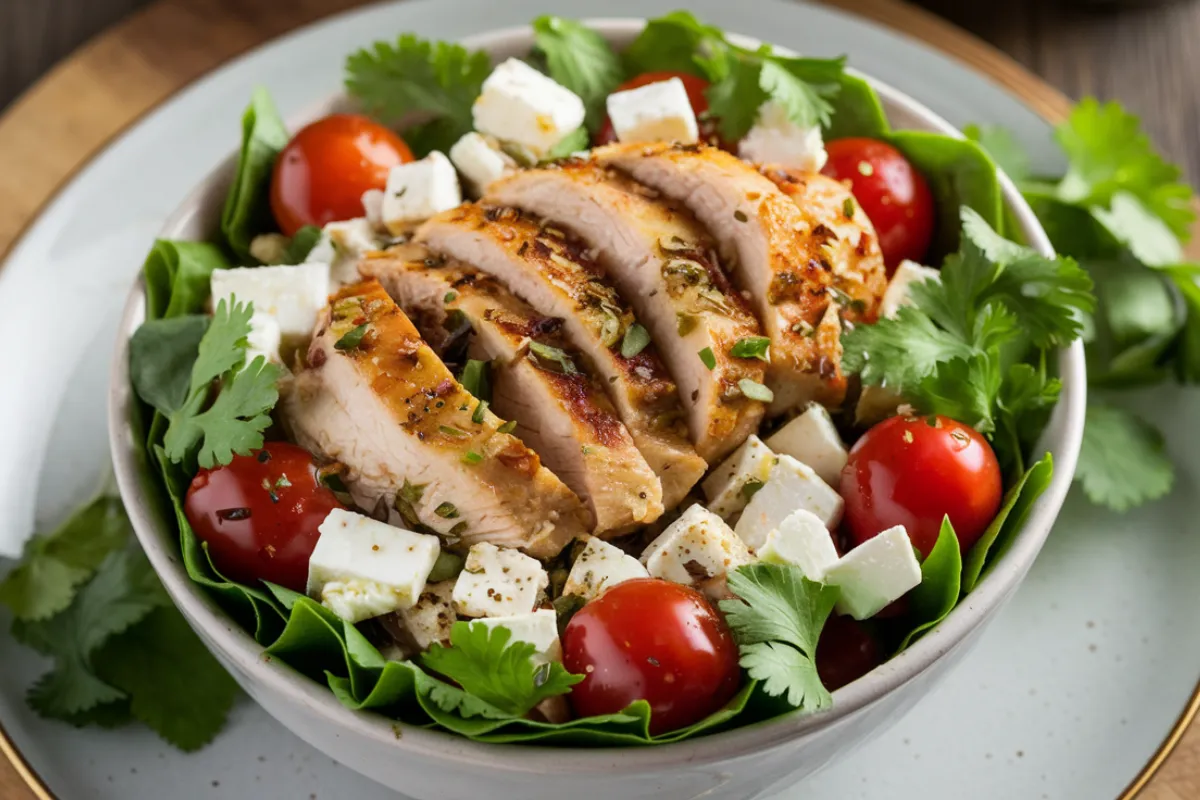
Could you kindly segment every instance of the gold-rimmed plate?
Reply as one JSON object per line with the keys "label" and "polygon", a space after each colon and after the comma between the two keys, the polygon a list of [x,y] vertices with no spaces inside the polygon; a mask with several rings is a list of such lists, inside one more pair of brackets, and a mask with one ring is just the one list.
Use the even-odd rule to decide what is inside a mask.
{"label": "gold-rimmed plate", "polygon": [[[982,797],[1117,797],[1157,749],[1195,685],[1200,646],[1181,637],[1200,602],[1186,567],[1195,561],[1200,544],[1185,536],[1191,471],[1185,469],[1180,488],[1169,502],[1117,520],[1074,498],[1027,584],[954,675],[894,730],[785,797],[827,798]],[[545,6],[524,0],[499,4],[472,0],[379,7],[325,23],[232,64],[151,115],[78,176],[15,249],[0,280],[0,326],[25,348],[8,359],[6,377],[23,391],[6,391],[0,404],[0,446],[44,464],[31,482],[28,458],[0,477],[0,530],[16,529],[35,498],[40,515],[50,520],[89,486],[104,459],[102,409],[104,370],[121,296],[162,218],[235,140],[240,109],[253,83],[268,84],[286,112],[294,112],[336,88],[343,54],[387,31],[413,30],[447,38],[528,20]],[[198,756],[179,757],[142,731],[75,731],[33,719],[21,702],[21,693],[43,665],[8,639],[0,643],[0,659],[7,665],[0,688],[0,715],[18,746],[59,797],[220,797],[389,796],[297,742],[247,702],[224,737]],[[954,122],[997,121],[1014,127],[1045,169],[1055,165],[1046,122],[988,80],[903,37],[827,10],[765,2],[735,6],[707,0],[688,4],[716,23],[816,54],[847,52],[854,64],[899,86]],[[1188,419],[1190,396],[1174,392],[1139,397],[1144,410],[1168,426]],[[28,298],[52,292],[58,301],[53,328],[31,341],[27,333],[41,317]],[[678,3],[620,1],[604,4],[607,15],[654,14]],[[554,5],[559,14],[596,15],[596,5],[572,1]]]}

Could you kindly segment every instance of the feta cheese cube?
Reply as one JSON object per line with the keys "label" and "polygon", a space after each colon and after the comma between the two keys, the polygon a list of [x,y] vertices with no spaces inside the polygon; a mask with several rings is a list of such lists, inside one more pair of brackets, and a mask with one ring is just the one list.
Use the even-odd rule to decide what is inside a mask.
{"label": "feta cheese cube", "polygon": [[451,161],[458,170],[475,196],[483,195],[491,183],[514,171],[516,164],[511,158],[477,132],[469,132],[463,136],[451,147],[449,154]]}
{"label": "feta cheese cube", "polygon": [[799,567],[811,581],[824,581],[826,572],[838,561],[838,555],[831,532],[818,517],[806,510],[799,510],[792,513],[767,535],[765,542],[757,554],[760,560],[770,563],[789,564]]}
{"label": "feta cheese cube", "polygon": [[454,606],[459,614],[470,617],[500,617],[532,613],[549,582],[548,575],[537,560],[514,549],[501,548],[489,543],[479,543],[471,547],[462,572],[457,579],[453,593]]}
{"label": "feta cheese cube", "polygon": [[840,474],[847,461],[848,453],[828,412],[823,406],[814,403],[798,416],[783,426],[767,439],[767,446],[776,453],[790,456],[809,466],[827,483],[836,488],[840,482]]}
{"label": "feta cheese cube", "polygon": [[751,435],[704,480],[701,487],[709,501],[708,508],[724,520],[729,520],[745,508],[751,496],[766,483],[775,462],[775,454],[757,435]]}
{"label": "feta cheese cube", "polygon": [[399,617],[416,645],[423,651],[427,649],[434,643],[445,643],[449,641],[451,629],[457,618],[453,605],[452,598],[455,580],[446,580],[431,584],[427,584],[415,603],[410,608],[399,611]]}
{"label": "feta cheese cube", "polygon": [[826,572],[824,582],[840,587],[841,597],[836,607],[837,612],[859,620],[870,618],[920,584],[922,578],[920,566],[904,526],[894,526],[852,549]]}
{"label": "feta cheese cube", "polygon": [[760,108],[756,122],[739,144],[739,155],[743,158],[759,164],[768,164],[797,168],[804,171],[819,172],[824,166],[828,158],[823,142],[820,126],[808,128],[800,127],[790,120],[785,109],[775,102],[767,102]]}
{"label": "feta cheese cube", "polygon": [[697,120],[682,79],[674,78],[611,94],[607,97],[607,109],[615,134],[620,142],[675,142],[687,144],[697,143],[699,137]]}
{"label": "feta cheese cube", "polygon": [[879,311],[881,317],[888,318],[894,317],[901,307],[910,303],[910,288],[913,283],[929,280],[940,280],[940,271],[906,259],[898,266],[883,295]]}
{"label": "feta cheese cube", "polygon": [[290,239],[281,233],[266,233],[255,236],[251,241],[249,247],[250,255],[265,265],[274,265],[284,263]]}
{"label": "feta cheese cube", "polygon": [[572,566],[563,589],[563,594],[577,595],[589,600],[597,596],[609,587],[630,579],[649,577],[649,572],[637,559],[615,546],[607,543],[598,538],[591,538]]}
{"label": "feta cheese cube", "polygon": [[382,207],[385,194],[383,190],[379,189],[369,189],[362,194],[361,199],[364,210],[364,216],[369,225],[376,230],[383,230]]}
{"label": "feta cheese cube", "polygon": [[279,326],[282,338],[287,340],[311,337],[319,313],[327,304],[330,287],[330,268],[328,264],[307,263],[293,266],[270,266],[216,270],[211,275],[211,290],[213,307],[235,296],[239,303],[253,302],[254,311],[274,317]]}
{"label": "feta cheese cube", "polygon": [[262,355],[267,362],[281,363],[281,346],[282,340],[280,327],[274,316],[256,311],[252,315],[250,321],[250,332],[247,338],[248,347],[245,356],[246,365],[250,363],[257,357]]}
{"label": "feta cheese cube", "polygon": [[843,501],[840,495],[819,477],[814,470],[790,456],[780,455],[767,482],[751,499],[736,526],[736,533],[752,551],[756,551],[764,545],[770,532],[779,527],[780,523],[795,511],[802,509],[810,511],[830,529],[839,522],[843,511]]}
{"label": "feta cheese cube", "polygon": [[481,133],[493,136],[502,141],[515,143],[529,150],[537,157],[543,157],[568,135],[577,130],[584,123],[585,109],[582,100],[575,94],[519,59],[511,58],[495,68],[482,85],[482,93],[473,106],[474,128]]}
{"label": "feta cheese cube", "polygon": [[420,222],[442,212],[456,207],[463,202],[457,174],[449,159],[442,152],[434,151],[423,159],[395,166],[390,171],[381,208],[382,221],[388,231],[395,235],[403,234],[415,223]]}
{"label": "feta cheese cube", "polygon": [[534,662],[539,664],[561,660],[561,649],[559,637],[556,612],[549,609],[539,609],[530,613],[486,618],[473,621],[472,625],[482,625],[492,628],[503,627],[508,629],[511,634],[510,642],[524,642],[535,646]]}
{"label": "feta cheese cube", "polygon": [[720,518],[697,503],[689,508],[654,540],[641,556],[651,576],[686,585],[694,585],[706,579],[725,575],[730,570],[754,560],[745,545]]}
{"label": "feta cheese cube", "polygon": [[417,602],[440,551],[439,539],[435,536],[411,532],[343,509],[333,509],[318,528],[320,536],[309,562],[307,593],[345,620],[354,623],[411,607]]}
{"label": "feta cheese cube", "polygon": [[373,226],[365,216],[349,220],[330,222],[323,227],[323,238],[327,237],[332,246],[333,257],[330,263],[331,281],[338,286],[358,282],[361,278],[358,269],[358,262],[368,253],[380,250],[383,245]]}

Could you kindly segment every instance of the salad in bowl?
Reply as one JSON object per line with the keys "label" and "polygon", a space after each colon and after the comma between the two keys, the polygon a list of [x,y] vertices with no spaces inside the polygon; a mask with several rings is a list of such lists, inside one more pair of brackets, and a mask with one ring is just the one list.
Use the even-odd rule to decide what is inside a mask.
{"label": "salad in bowl", "polygon": [[[139,398],[130,416],[154,496],[172,509],[185,573],[255,641],[264,658],[321,684],[346,707],[394,720],[397,737],[427,728],[482,743],[608,747],[669,744],[775,720],[838,712],[835,692],[888,663],[943,622],[1014,546],[1055,468],[1042,440],[1063,387],[1059,374],[1092,304],[1088,274],[1029,236],[1028,216],[1006,203],[1005,180],[977,144],[941,132],[893,129],[874,85],[835,59],[802,58],[746,41],[678,11],[615,36],[571,19],[540,17],[513,58],[407,34],[349,56],[346,86],[352,106],[288,132],[264,90],[257,91],[242,121],[242,143],[211,239],[156,241],[134,299],[134,329],[117,369]],[[122,474],[118,473],[125,496],[148,491]]]}

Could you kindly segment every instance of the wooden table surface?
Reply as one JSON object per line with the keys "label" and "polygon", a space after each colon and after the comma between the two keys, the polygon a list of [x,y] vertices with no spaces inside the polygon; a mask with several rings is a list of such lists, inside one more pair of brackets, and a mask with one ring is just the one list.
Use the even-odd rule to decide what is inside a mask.
{"label": "wooden table surface", "polygon": [[[0,255],[60,182],[68,178],[91,154],[141,114],[191,80],[250,47],[313,20],[365,1],[355,0],[143,0],[0,0],[0,108],[51,64],[105,24],[144,5],[118,26],[91,40],[47,74],[46,79],[9,106],[0,128]],[[924,0],[923,5],[973,32],[1073,98],[1088,94],[1119,99],[1142,116],[1152,135],[1172,158],[1184,164],[1193,181],[1200,181],[1200,94],[1192,83],[1200,71],[1200,0],[1190,0],[1164,6],[1087,10],[1055,0]],[[1066,108],[1065,98],[1007,59],[933,16],[895,0],[828,0],[834,4],[904,30],[991,74],[1049,118]],[[1142,800],[1195,800],[1200,797],[1200,726],[1195,726],[1138,797]],[[0,799],[27,800],[38,796],[26,789],[24,780],[0,758]]]}

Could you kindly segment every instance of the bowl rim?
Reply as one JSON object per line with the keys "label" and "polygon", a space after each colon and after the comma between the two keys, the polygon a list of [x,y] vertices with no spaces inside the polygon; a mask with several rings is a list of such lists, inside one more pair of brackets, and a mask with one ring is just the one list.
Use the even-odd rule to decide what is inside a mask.
{"label": "bowl rim", "polygon": [[[456,734],[405,725],[403,738],[396,735],[396,721],[374,713],[350,710],[341,705],[329,688],[276,659],[264,658],[262,647],[221,609],[212,596],[188,577],[178,553],[177,534],[158,528],[152,508],[158,501],[145,490],[147,467],[143,443],[133,437],[129,422],[137,401],[128,378],[128,339],[144,319],[145,287],[139,272],[122,314],[110,374],[108,417],[110,446],[117,483],[136,535],[173,601],[209,646],[250,682],[261,684],[318,715],[331,726],[420,755],[463,761],[507,773],[584,774],[619,766],[625,770],[650,771],[693,760],[714,762],[775,748],[857,714],[926,672],[989,619],[1020,583],[1044,543],[1066,497],[1081,447],[1086,396],[1086,374],[1082,342],[1078,340],[1059,352],[1058,365],[1064,391],[1043,436],[1055,459],[1054,476],[1007,552],[945,620],[910,647],[861,678],[836,691],[831,709],[806,715],[795,712],[756,723],[671,744],[598,748],[476,742]],[[869,82],[885,103],[920,121],[923,129],[962,138],[960,131],[915,99],[877,79],[849,69]],[[230,173],[237,156],[236,148],[190,192],[164,224],[159,235],[168,236],[182,227]],[[1003,202],[1018,224],[1029,245],[1045,255],[1054,254],[1047,235],[1010,178],[997,169]],[[466,47],[488,51],[532,45],[532,27],[523,24],[475,34],[460,41]],[[645,18],[588,18],[581,21],[610,40],[630,36],[645,26]],[[288,120],[306,122],[345,96],[338,93]],[[730,33],[738,42],[757,46],[758,39]],[[570,759],[548,757],[570,752]]]}

